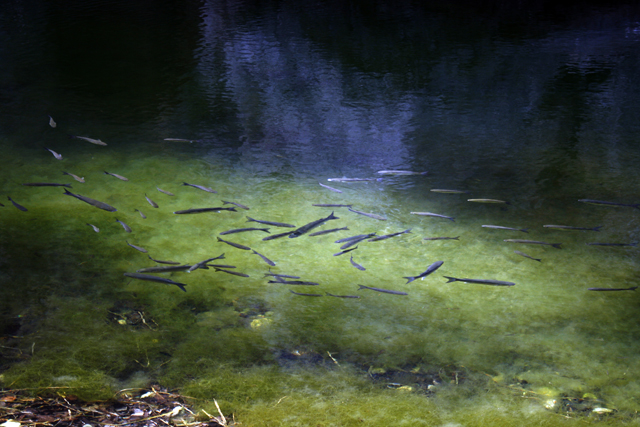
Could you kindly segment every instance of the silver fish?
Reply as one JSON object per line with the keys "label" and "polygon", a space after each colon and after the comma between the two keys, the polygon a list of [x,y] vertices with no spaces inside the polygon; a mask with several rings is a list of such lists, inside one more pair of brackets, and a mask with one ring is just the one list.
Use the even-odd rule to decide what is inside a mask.
{"label": "silver fish", "polygon": [[145,192],[145,197],[148,202],[152,207],[156,208],[160,207],[156,203],[147,196]]}
{"label": "silver fish", "polygon": [[497,286],[513,286],[516,284],[512,282],[501,281],[495,280],[473,279],[461,278],[457,278],[446,276],[442,276],[448,279],[447,283],[458,281],[469,283],[482,284]]}
{"label": "silver fish", "polygon": [[357,182],[376,181],[380,181],[383,179],[381,178],[330,178],[326,180],[332,182]]}
{"label": "silver fish", "polygon": [[600,231],[600,229],[604,226],[599,226],[591,228],[581,227],[568,226],[560,225],[543,225],[544,228],[560,229],[567,230],[591,231]]}
{"label": "silver fish", "polygon": [[314,286],[318,286],[320,284],[314,282],[295,280],[283,280],[279,278],[277,278],[278,280],[269,281],[268,283],[277,283],[291,285]]}
{"label": "silver fish", "polygon": [[640,203],[632,204],[627,204],[612,202],[604,201],[589,199],[580,199],[577,201],[590,204],[603,205],[616,206],[627,207],[631,207],[640,209]]}
{"label": "silver fish", "polygon": [[417,276],[402,277],[408,280],[407,283],[409,283],[419,278],[423,278],[432,273],[442,266],[443,262],[444,261],[436,261],[427,268],[427,270]]}
{"label": "silver fish", "polygon": [[502,200],[494,199],[469,199],[466,201],[473,202],[483,203],[500,204],[510,204],[507,202]]}
{"label": "silver fish", "polygon": [[50,120],[49,119],[49,123],[50,127],[55,128],[56,128],[57,124],[56,123],[52,117],[52,116],[48,115],[50,116],[48,116]]}
{"label": "silver fish", "polygon": [[80,177],[74,174],[66,172],[61,172],[65,175],[68,175],[75,179],[77,181],[81,183],[84,183],[85,181],[84,177]]}
{"label": "silver fish", "polygon": [[123,227],[125,231],[125,232],[130,233],[132,232],[131,228],[128,225],[121,221],[116,218],[115,217],[116,222],[120,223]]}
{"label": "silver fish", "polygon": [[355,245],[364,240],[368,239],[369,237],[365,235],[366,236],[357,239],[353,239],[348,241],[341,246],[340,249],[344,249],[343,250],[351,246]]}
{"label": "silver fish", "polygon": [[430,241],[441,240],[459,240],[460,235],[455,237],[426,237],[422,239],[425,240]]}
{"label": "silver fish", "polygon": [[633,287],[625,288],[588,288],[588,290],[593,291],[634,291],[639,287],[637,286]]}
{"label": "silver fish", "polygon": [[61,186],[69,188],[72,188],[70,184],[50,183],[24,183],[21,185],[25,186],[42,187],[57,187]]}
{"label": "silver fish", "polygon": [[52,153],[55,158],[59,160],[62,160],[62,155],[48,148],[44,147],[47,150]]}
{"label": "silver fish", "polygon": [[391,290],[374,287],[372,287],[361,285],[357,285],[359,286],[358,290],[366,289],[376,291],[378,292],[391,294],[398,295],[408,295],[408,294],[404,292]]}
{"label": "silver fish", "polygon": [[237,233],[251,231],[263,231],[269,233],[270,233],[269,228],[262,228],[248,227],[250,228],[245,228],[235,229],[224,231],[219,233],[220,235],[224,235]]}
{"label": "silver fish", "polygon": [[531,256],[527,254],[516,250],[514,253],[524,257],[527,258],[540,262],[541,262],[541,259],[538,259]]}
{"label": "silver fish", "polygon": [[108,145],[99,139],[95,139],[87,137],[82,136],[78,136],[72,135],[72,138],[75,138],[84,140],[93,144],[103,146],[105,146]]}
{"label": "silver fish", "polygon": [[156,187],[158,191],[167,195],[171,196],[175,196],[174,194],[168,191],[162,189],[158,187]]}
{"label": "silver fish", "polygon": [[169,279],[164,278],[160,277],[143,274],[133,273],[124,273],[124,276],[130,277],[136,279],[142,280],[151,281],[162,283],[175,285],[179,287],[182,291],[186,292],[185,288],[186,284],[175,282]]}
{"label": "silver fish", "polygon": [[343,228],[338,228],[320,231],[313,233],[309,234],[309,236],[315,236],[322,235],[334,232],[346,230],[349,230],[348,227],[341,227]]}
{"label": "silver fish", "polygon": [[334,215],[333,211],[329,216],[316,220],[301,227],[292,232],[288,237],[293,238],[299,237],[300,235],[304,234],[312,229],[317,227],[325,222],[329,220],[340,219]]}
{"label": "silver fish", "polygon": [[157,263],[164,264],[178,265],[182,263],[179,262],[169,261],[158,260],[154,259],[150,256],[148,256],[149,259]]}
{"label": "silver fish", "polygon": [[448,194],[466,194],[469,192],[467,191],[460,190],[444,189],[432,189],[429,191],[434,192]]}
{"label": "silver fish", "polygon": [[224,240],[218,237],[217,236],[217,240],[220,242],[222,242],[242,250],[251,250],[251,248],[240,244]]}
{"label": "silver fish", "polygon": [[232,204],[240,208],[245,210],[249,210],[250,208],[241,204],[234,202],[226,201],[222,201],[224,205],[225,204]]}
{"label": "silver fish", "polygon": [[195,141],[197,142],[200,140],[193,140],[178,138],[164,138],[165,141],[178,142],[187,142],[191,143]]}
{"label": "silver fish", "polygon": [[129,179],[121,175],[104,171],[104,174],[106,174],[117,178],[124,181],[129,181]]}
{"label": "silver fish", "polygon": [[271,240],[287,236],[293,232],[294,231],[288,231],[286,232],[269,236],[266,237],[261,240],[265,241]]}
{"label": "silver fish", "polygon": [[321,207],[352,207],[352,205],[348,204],[312,204],[312,206]]}
{"label": "silver fish", "polygon": [[87,223],[87,225],[88,225],[93,228],[93,229],[96,233],[100,231],[99,228],[92,224]]}
{"label": "silver fish", "polygon": [[271,276],[274,277],[281,278],[300,279],[300,277],[298,276],[286,275],[282,274],[278,274],[269,272],[270,273],[265,273],[263,277]]}
{"label": "silver fish", "polygon": [[451,222],[455,222],[455,218],[443,215],[433,213],[429,212],[411,212],[409,213],[415,215],[426,216],[437,217],[447,219],[453,221]]}
{"label": "silver fish", "polygon": [[230,271],[223,269],[219,268],[215,268],[215,271],[218,272],[223,272],[234,275],[242,277],[251,277],[247,274],[243,273],[234,271]]}
{"label": "silver fish", "polygon": [[247,216],[246,218],[248,219],[247,222],[256,222],[261,223],[266,225],[270,225],[278,227],[284,227],[295,228],[296,226],[294,225],[283,223],[269,221],[261,220],[257,220]]}
{"label": "silver fish", "polygon": [[174,265],[172,266],[159,266],[144,268],[135,271],[138,273],[160,273],[180,271],[184,271],[189,269],[193,266],[189,265]]}
{"label": "silver fish", "polygon": [[354,261],[352,256],[351,255],[350,260],[351,264],[356,268],[362,271],[366,271],[366,268],[359,264]]}
{"label": "silver fish", "polygon": [[302,296],[315,297],[321,297],[324,295],[320,294],[316,294],[302,293],[296,292],[292,290],[290,290],[290,292],[296,295]]}
{"label": "silver fish", "polygon": [[149,252],[145,249],[139,246],[131,244],[127,241],[126,240],[127,245],[128,245],[133,248],[143,253],[147,253]]}
{"label": "silver fish", "polygon": [[210,208],[198,208],[182,210],[173,212],[175,214],[192,214],[199,213],[214,212],[218,212],[222,210],[227,211],[231,211],[236,212],[236,211],[235,207],[212,207]]}
{"label": "silver fish", "polygon": [[341,243],[358,239],[359,240],[365,239],[373,236],[377,233],[375,232],[371,233],[358,235],[344,238],[337,240],[333,243]]}
{"label": "silver fish", "polygon": [[387,218],[385,218],[379,215],[365,212],[359,211],[349,208],[348,210],[355,213],[365,216],[375,219],[380,220],[387,220]]}
{"label": "silver fish", "polygon": [[146,219],[147,218],[145,214],[139,210],[137,209],[133,209],[138,212],[143,219]]}
{"label": "silver fish", "polygon": [[324,293],[328,296],[329,296],[341,298],[355,298],[353,299],[361,298],[360,296],[348,295],[337,295],[326,292]]}
{"label": "silver fish", "polygon": [[334,192],[340,193],[344,193],[342,191],[326,185],[321,183],[317,183],[321,186],[330,190]]}
{"label": "silver fish", "polygon": [[411,229],[408,229],[403,231],[389,234],[376,237],[370,239],[367,241],[371,242],[388,239],[389,238],[399,235],[409,233],[411,232]]}
{"label": "silver fish", "polygon": [[211,188],[200,185],[191,184],[184,182],[183,182],[182,186],[189,186],[200,189],[207,192],[212,193],[217,193],[217,191],[215,191],[212,189]]}
{"label": "silver fish", "polygon": [[528,229],[521,229],[508,227],[492,225],[482,225],[483,228],[499,229],[504,230],[519,231],[523,232],[528,233]]}
{"label": "silver fish", "polygon": [[526,244],[531,244],[548,245],[558,249],[561,249],[560,245],[563,243],[551,243],[536,241],[529,240],[511,239],[506,239],[505,242],[519,243]]}
{"label": "silver fish", "polygon": [[337,253],[333,254],[333,256],[339,256],[346,253],[354,250],[358,248],[358,246],[354,247],[356,248],[347,249]]}
{"label": "silver fish", "polygon": [[587,245],[602,246],[631,246],[636,247],[638,244],[638,242],[626,243],[599,243],[593,242],[595,243],[586,243]]}
{"label": "silver fish", "polygon": [[265,263],[266,263],[271,266],[275,266],[276,264],[265,256],[261,254],[254,250],[252,250],[253,252],[253,254],[255,254],[261,257]]}
{"label": "silver fish", "polygon": [[117,209],[105,203],[77,194],[71,193],[65,188],[65,194],[76,198],[95,207],[108,211],[113,212],[117,211]]}
{"label": "silver fish", "polygon": [[389,175],[425,175],[429,172],[426,171],[422,172],[418,172],[402,170],[380,170],[382,171],[377,171],[378,174]]}

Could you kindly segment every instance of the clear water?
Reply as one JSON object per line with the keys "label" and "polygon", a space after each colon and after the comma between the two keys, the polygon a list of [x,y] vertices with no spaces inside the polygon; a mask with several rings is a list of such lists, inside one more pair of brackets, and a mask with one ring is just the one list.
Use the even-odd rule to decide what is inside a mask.
{"label": "clear water", "polygon": [[[542,425],[591,421],[635,423],[639,388],[637,291],[595,292],[587,288],[631,288],[639,284],[638,247],[588,246],[589,242],[630,243],[640,241],[638,208],[588,205],[577,200],[586,198],[630,204],[639,203],[637,10],[631,7],[542,10],[472,8],[461,3],[449,7],[316,5],[313,13],[302,5],[200,2],[178,5],[165,1],[152,10],[124,2],[69,2],[64,12],[50,4],[35,8],[16,0],[1,13],[0,189],[29,211],[21,212],[4,199],[0,208],[1,383],[4,388],[61,387],[86,399],[109,398],[119,389],[161,383],[202,399],[217,398],[225,411],[248,425],[386,425],[391,417],[406,425],[508,425],[525,420]],[[268,284],[268,265],[258,256],[216,241],[220,231],[257,225],[245,217],[302,225],[332,212],[340,218],[313,231],[347,226],[349,230],[320,236],[262,241],[263,231],[221,236],[260,252],[278,264],[271,271],[299,276],[320,286]],[[158,274],[186,284],[186,294],[177,287],[126,278],[123,273],[156,265],[125,242],[145,247],[153,258],[191,263],[219,255],[249,278],[208,270]],[[341,256],[335,239],[365,233],[388,234],[411,228],[411,232],[384,241],[359,243],[357,250]],[[113,214],[64,195],[60,188],[21,186],[29,181],[71,183],[71,191],[117,207]],[[222,205],[227,200],[251,207],[246,211],[175,215],[175,210]],[[313,203],[338,203],[388,218],[383,222],[338,208],[313,207]],[[445,276],[515,282],[509,287],[446,281]],[[439,259],[444,266],[422,280],[405,283]],[[548,224],[603,228],[600,232],[551,230]],[[505,238],[561,243],[561,248],[510,243]],[[380,176],[383,169],[429,171],[426,175]],[[334,177],[383,178],[377,181],[348,183],[327,182]],[[290,292],[355,295],[360,299],[299,296]],[[357,289],[359,284],[405,292],[406,296]],[[487,224],[529,229],[529,233],[482,228]],[[97,146],[68,135],[98,137],[109,145]],[[510,204],[474,204],[469,198],[501,199]],[[183,181],[212,187],[217,195],[182,185]],[[456,221],[410,214],[427,211],[453,217]],[[466,190],[466,194],[435,194],[437,188]],[[422,238],[447,236],[460,240],[426,241]],[[603,416],[591,411],[598,407],[616,410]],[[104,170],[128,177],[128,182],[103,174]],[[349,256],[367,269],[363,272],[350,265]],[[319,182],[344,191],[339,194],[319,186]],[[159,204],[157,210],[145,201],[145,194]],[[83,184],[62,171],[86,177]],[[185,138],[195,142],[171,142],[163,138]],[[57,161],[44,146],[64,155]],[[134,230],[126,234],[116,218]],[[513,253],[522,250],[540,262]],[[287,230],[270,226],[272,235]]]}

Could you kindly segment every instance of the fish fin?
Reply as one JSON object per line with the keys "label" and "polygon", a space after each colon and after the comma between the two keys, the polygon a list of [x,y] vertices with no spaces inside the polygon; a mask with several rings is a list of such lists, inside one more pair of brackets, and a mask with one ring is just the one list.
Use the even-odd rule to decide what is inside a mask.
{"label": "fish fin", "polygon": [[177,287],[178,286],[182,291],[186,292],[186,288],[184,286],[186,285],[179,283],[175,283]]}
{"label": "fish fin", "polygon": [[326,218],[329,219],[338,219],[340,218],[335,216],[333,210],[332,213]]}
{"label": "fish fin", "polygon": [[247,216],[246,216],[247,220],[247,222],[248,222],[257,221],[252,218]]}
{"label": "fish fin", "polygon": [[407,284],[415,280],[415,277],[402,277],[408,280],[406,284]]}
{"label": "fish fin", "polygon": [[69,192],[66,188],[64,189],[65,193],[62,193],[68,195],[73,195],[73,193]]}
{"label": "fish fin", "polygon": [[558,249],[562,249],[560,245],[562,244],[560,243],[555,243],[550,245],[553,246],[553,247]]}
{"label": "fish fin", "polygon": [[453,277],[446,276],[442,276],[448,279],[448,281],[446,283],[454,282],[458,280],[457,279]]}

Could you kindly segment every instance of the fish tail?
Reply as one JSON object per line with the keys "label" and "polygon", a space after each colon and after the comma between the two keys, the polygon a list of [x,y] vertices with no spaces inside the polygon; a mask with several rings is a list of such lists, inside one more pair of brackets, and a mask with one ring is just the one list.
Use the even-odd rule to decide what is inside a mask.
{"label": "fish tail", "polygon": [[406,284],[407,284],[415,280],[415,277],[402,277],[408,280]]}
{"label": "fish tail", "polygon": [[550,245],[553,246],[553,247],[558,249],[562,249],[561,247],[561,243],[555,243]]}
{"label": "fish tail", "polygon": [[185,186],[189,186],[189,184],[185,182],[184,181],[182,185]]}
{"label": "fish tail", "polygon": [[251,221],[255,222],[256,220],[250,217],[246,216],[247,220],[247,222],[253,222]]}
{"label": "fish tail", "polygon": [[73,193],[69,192],[66,188],[64,189],[65,193],[62,194],[71,195],[73,196]]}
{"label": "fish tail", "polygon": [[219,241],[223,241],[224,242],[222,238],[221,240],[218,236],[217,239]]}
{"label": "fish tail", "polygon": [[638,287],[639,286],[636,286],[629,289],[635,291]]}
{"label": "fish tail", "polygon": [[526,229],[521,229],[520,231],[527,233],[528,233],[528,229],[524,228]]}
{"label": "fish tail", "polygon": [[328,216],[330,217],[327,217],[328,220],[333,219],[339,219],[339,218],[335,216],[333,210],[332,213]]}
{"label": "fish tail", "polygon": [[358,290],[367,289],[369,288],[363,285],[358,284],[359,287]]}
{"label": "fish tail", "polygon": [[634,242],[629,245],[631,246],[637,246],[638,244],[638,242]]}
{"label": "fish tail", "polygon": [[455,218],[447,218],[449,219],[453,222],[455,222]]}
{"label": "fish tail", "polygon": [[186,288],[184,286],[186,285],[179,283],[175,283],[177,287],[178,286],[182,291],[186,292]]}
{"label": "fish tail", "polygon": [[604,226],[596,226],[598,227],[594,227],[593,230],[594,231],[600,231],[600,229]]}
{"label": "fish tail", "polygon": [[453,277],[446,276],[442,276],[448,279],[448,281],[446,283],[454,282],[458,280],[457,279]]}

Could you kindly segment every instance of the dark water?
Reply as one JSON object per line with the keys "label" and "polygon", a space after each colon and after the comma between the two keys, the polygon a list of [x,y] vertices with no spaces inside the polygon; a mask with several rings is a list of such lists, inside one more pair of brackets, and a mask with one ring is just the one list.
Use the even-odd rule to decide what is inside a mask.
{"label": "dark water", "polygon": [[[186,390],[192,396],[222,401],[224,409],[251,425],[309,425],[322,414],[328,425],[385,425],[390,416],[412,425],[464,425],[473,417],[490,425],[513,425],[514,420],[554,425],[558,412],[617,421],[634,418],[639,394],[637,292],[592,292],[586,288],[634,288],[640,278],[636,246],[589,246],[584,243],[634,243],[640,240],[638,208],[589,205],[577,200],[592,199],[634,205],[640,202],[640,124],[640,9],[636,3],[593,4],[462,2],[321,2],[61,2],[9,1],[0,11],[0,201],[1,375],[0,386],[29,388],[63,386],[87,399],[111,397],[116,390],[157,382]],[[260,258],[216,241],[219,231],[250,226],[244,216],[302,225],[331,213],[311,203],[350,203],[355,209],[387,217],[385,223],[336,208],[339,219],[323,228],[350,227],[339,234],[264,242],[261,235],[243,233],[226,236],[275,260],[275,271],[322,283],[316,288],[268,284],[262,278],[268,267]],[[152,257],[192,263],[225,253],[224,264],[233,264],[249,278],[202,270],[165,276],[188,285],[186,294],[174,286],[125,280],[121,274],[154,264],[124,241],[148,248]],[[363,243],[351,255],[368,270],[356,270],[332,241],[350,234],[395,232],[410,228],[413,232],[378,243]],[[23,187],[26,182],[70,182],[75,192],[118,207],[115,215],[63,196],[60,189]],[[251,206],[247,212],[179,216],[171,212],[194,207],[220,206],[224,200]],[[446,282],[442,275],[516,282],[509,288]],[[407,283],[401,277],[416,276],[439,259],[444,267],[424,280]],[[302,293],[358,295],[361,299],[313,298],[290,294],[290,289]],[[602,226],[602,231],[557,231],[542,225]],[[406,297],[358,290],[357,283],[409,293]],[[562,243],[562,250],[543,245],[504,243],[504,238]],[[327,182],[338,177],[383,178],[365,183]],[[427,175],[380,175],[379,170],[425,171]],[[529,229],[529,233],[485,229],[487,224]],[[213,187],[217,195],[180,185],[183,181]],[[68,135],[97,137],[109,145],[97,146]],[[509,204],[467,203],[468,198],[499,199]],[[427,211],[453,217],[456,221],[410,214]],[[463,189],[466,194],[440,194],[430,189]],[[86,177],[86,184],[77,183],[62,170]],[[10,204],[7,195],[30,210],[22,213]],[[103,174],[104,170],[128,177],[128,183]],[[125,221],[134,231],[128,235],[114,219]],[[456,237],[460,240],[424,241],[423,237]],[[320,182],[341,189],[341,195],[316,185]],[[599,407],[616,410],[613,416],[592,411]],[[145,193],[161,206],[156,210],[144,200]],[[522,250],[540,262],[512,253]],[[44,147],[64,155],[58,161]],[[157,187],[173,192],[175,197],[159,193]],[[98,235],[86,223],[100,227]]]}

